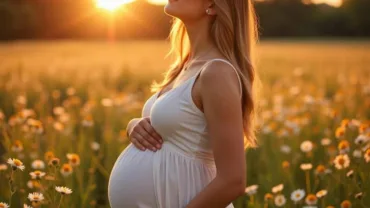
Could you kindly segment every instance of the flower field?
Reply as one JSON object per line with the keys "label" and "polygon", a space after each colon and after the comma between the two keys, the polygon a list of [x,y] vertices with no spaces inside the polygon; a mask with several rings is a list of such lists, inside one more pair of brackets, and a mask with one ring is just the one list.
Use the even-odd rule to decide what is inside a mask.
{"label": "flower field", "polygon": [[[164,58],[169,46],[162,41],[136,41],[119,43],[51,41],[47,42],[20,42],[0,44],[0,207],[108,207],[107,190],[109,175],[117,157],[129,142],[126,137],[125,126],[132,118],[140,117],[143,104],[150,95],[149,86],[153,80],[159,81],[171,61]],[[309,41],[270,40],[261,42],[257,51],[257,68],[263,84],[260,105],[259,131],[258,135],[260,148],[247,150],[247,185],[245,195],[234,201],[235,207],[328,207],[355,208],[370,207],[370,41]]]}

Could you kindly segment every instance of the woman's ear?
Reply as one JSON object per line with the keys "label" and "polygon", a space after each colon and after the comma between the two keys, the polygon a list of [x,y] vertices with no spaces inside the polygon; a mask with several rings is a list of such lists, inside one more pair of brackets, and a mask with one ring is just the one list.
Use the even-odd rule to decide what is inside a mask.
{"label": "woman's ear", "polygon": [[214,8],[214,2],[212,1],[208,1],[206,5],[206,14],[209,15],[216,15],[216,12]]}

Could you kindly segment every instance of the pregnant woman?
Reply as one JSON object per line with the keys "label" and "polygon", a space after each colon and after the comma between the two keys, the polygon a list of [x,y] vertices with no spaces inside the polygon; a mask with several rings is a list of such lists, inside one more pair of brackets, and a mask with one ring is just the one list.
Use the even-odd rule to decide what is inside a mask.
{"label": "pregnant woman", "polygon": [[255,136],[256,100],[254,90],[257,77],[252,59],[252,50],[258,38],[256,19],[251,0],[170,0],[165,8],[165,13],[175,18],[170,36],[172,48],[171,52],[177,59],[166,75],[162,83],[152,86],[157,90],[144,104],[141,117],[131,120],[126,128],[131,142],[118,158],[111,172],[108,190],[109,201],[112,208],[233,208],[232,201],[244,193],[246,182],[245,148],[249,147],[256,148],[258,144]]}

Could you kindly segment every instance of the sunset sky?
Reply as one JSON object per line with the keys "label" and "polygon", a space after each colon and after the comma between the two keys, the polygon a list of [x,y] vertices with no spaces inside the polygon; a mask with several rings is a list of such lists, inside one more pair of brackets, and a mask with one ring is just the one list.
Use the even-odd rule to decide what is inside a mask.
{"label": "sunset sky", "polygon": [[[103,8],[110,10],[114,10],[124,4],[129,3],[134,1],[136,0],[96,0],[97,4],[98,7]],[[312,2],[317,3],[326,3],[330,5],[335,7],[339,7],[341,5],[342,1],[343,0],[312,0]],[[167,0],[146,0],[150,3],[158,5],[164,5],[169,1]]]}

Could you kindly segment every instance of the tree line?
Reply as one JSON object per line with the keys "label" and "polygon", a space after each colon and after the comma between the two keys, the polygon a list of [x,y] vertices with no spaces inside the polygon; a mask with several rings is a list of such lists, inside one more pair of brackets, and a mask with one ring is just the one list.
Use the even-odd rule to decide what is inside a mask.
{"label": "tree line", "polygon": [[[67,38],[100,39],[105,38],[110,34],[114,34],[119,39],[162,39],[167,37],[170,27],[171,18],[164,14],[163,7],[150,4],[142,0],[129,4],[114,13],[110,13],[96,8],[93,0],[0,0],[0,40],[31,39],[54,39]],[[265,1],[254,1],[258,19],[261,37],[287,37],[296,36],[305,37],[310,36],[365,37],[370,37],[370,0],[343,0],[342,6],[337,8],[324,4],[314,4],[299,0],[265,0]]]}

